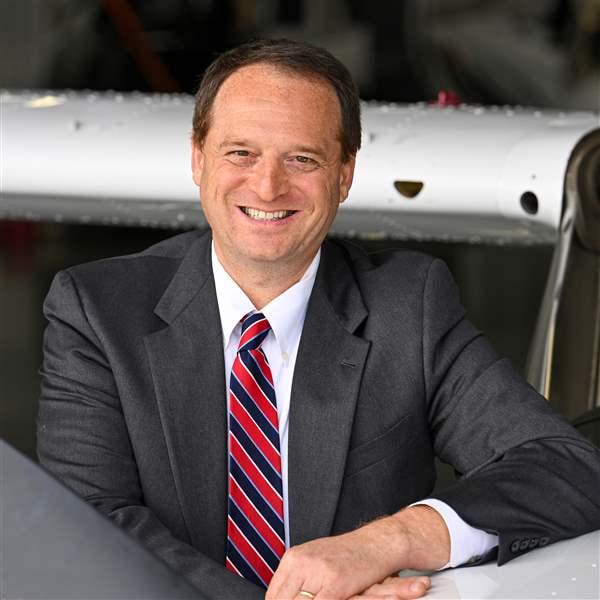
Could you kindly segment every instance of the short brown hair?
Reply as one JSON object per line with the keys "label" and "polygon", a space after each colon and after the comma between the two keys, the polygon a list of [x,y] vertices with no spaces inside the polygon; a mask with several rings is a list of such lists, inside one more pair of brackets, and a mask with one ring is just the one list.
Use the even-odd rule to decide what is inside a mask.
{"label": "short brown hair", "polygon": [[345,162],[358,152],[361,142],[360,102],[356,86],[347,68],[327,50],[306,43],[284,39],[259,39],[245,43],[222,54],[208,67],[203,76],[196,94],[193,122],[193,139],[199,146],[203,143],[210,125],[210,115],[215,98],[223,82],[236,71],[243,67],[259,63],[268,64],[282,70],[303,76],[322,80],[332,86],[339,101],[341,113],[340,141],[342,148],[342,160]]}

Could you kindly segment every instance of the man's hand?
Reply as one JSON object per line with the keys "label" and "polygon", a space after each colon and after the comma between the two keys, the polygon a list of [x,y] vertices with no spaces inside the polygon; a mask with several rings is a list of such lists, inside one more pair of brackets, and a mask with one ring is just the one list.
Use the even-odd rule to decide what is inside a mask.
{"label": "man's hand", "polygon": [[448,562],[450,551],[450,539],[445,523],[435,510],[427,506],[416,506],[403,510],[392,516],[380,519],[351,532],[338,536],[318,539],[292,548],[286,552],[267,590],[266,600],[296,600],[300,591],[312,593],[316,600],[344,600],[357,597],[375,597],[387,594],[399,598],[415,598],[423,595],[429,586],[420,578],[406,578],[390,577],[402,569],[430,570],[439,568]]}

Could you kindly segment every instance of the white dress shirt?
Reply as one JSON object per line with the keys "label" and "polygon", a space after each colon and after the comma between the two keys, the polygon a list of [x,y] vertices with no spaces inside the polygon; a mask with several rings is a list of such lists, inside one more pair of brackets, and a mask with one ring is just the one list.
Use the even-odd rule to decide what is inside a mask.
{"label": "white dress shirt", "polygon": [[[309,299],[315,280],[320,258],[320,250],[301,279],[260,310],[272,326],[262,345],[270,365],[273,378],[278,410],[286,548],[290,546],[289,525],[288,482],[288,436],[289,414],[292,382],[297,353]],[[248,297],[224,269],[217,257],[213,243],[211,259],[223,336],[226,390],[229,386],[229,378],[239,343],[241,332],[240,318],[257,310]],[[465,523],[451,507],[445,503],[434,499],[426,499],[414,504],[426,504],[435,509],[443,518],[449,530],[451,543],[451,559],[445,567],[453,567],[470,561],[484,554],[499,543],[497,536],[472,527]]]}

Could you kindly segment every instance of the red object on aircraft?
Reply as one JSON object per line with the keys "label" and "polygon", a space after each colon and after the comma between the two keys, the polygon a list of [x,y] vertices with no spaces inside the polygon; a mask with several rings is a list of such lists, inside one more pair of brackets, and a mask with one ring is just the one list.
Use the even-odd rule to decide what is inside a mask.
{"label": "red object on aircraft", "polygon": [[443,107],[453,106],[457,106],[461,104],[461,100],[456,92],[449,90],[441,90],[438,92],[437,99],[431,105]]}

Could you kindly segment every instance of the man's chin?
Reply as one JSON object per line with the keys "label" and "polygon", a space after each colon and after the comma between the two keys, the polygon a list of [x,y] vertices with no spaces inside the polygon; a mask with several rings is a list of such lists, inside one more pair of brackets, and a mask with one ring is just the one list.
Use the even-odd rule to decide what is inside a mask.
{"label": "man's chin", "polygon": [[292,271],[296,271],[304,266],[308,266],[318,250],[317,246],[313,252],[307,247],[297,243],[291,243],[290,239],[280,240],[257,239],[247,236],[247,237],[235,239],[235,244],[229,243],[226,253],[217,252],[226,269],[228,265],[237,270],[244,269],[256,271],[262,269],[272,272],[279,269]]}
{"label": "man's chin", "polygon": [[245,255],[246,260],[251,263],[258,265],[262,264],[271,266],[284,265],[289,264],[291,260],[290,255],[286,253],[270,252],[260,251],[262,252],[249,253]]}
{"label": "man's chin", "polygon": [[312,257],[308,258],[307,253],[289,247],[287,248],[274,248],[268,249],[262,248],[258,248],[254,250],[247,250],[244,254],[244,259],[247,264],[251,265],[255,268],[263,268],[271,270],[280,268],[285,269],[307,262],[309,263]]}

